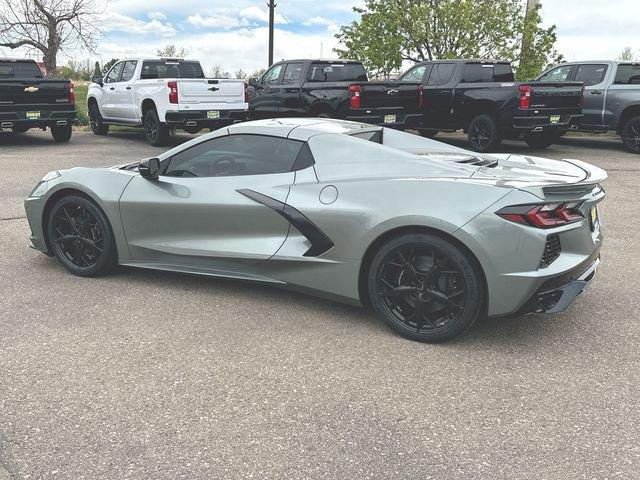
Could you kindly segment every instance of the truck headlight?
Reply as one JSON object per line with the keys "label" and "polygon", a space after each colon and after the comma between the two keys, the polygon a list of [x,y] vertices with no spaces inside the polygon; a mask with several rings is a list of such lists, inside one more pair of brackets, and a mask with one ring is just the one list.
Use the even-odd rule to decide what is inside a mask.
{"label": "truck headlight", "polygon": [[36,186],[29,195],[29,197],[40,197],[45,194],[48,188],[47,183],[52,180],[60,176],[60,173],[57,171],[48,172]]}

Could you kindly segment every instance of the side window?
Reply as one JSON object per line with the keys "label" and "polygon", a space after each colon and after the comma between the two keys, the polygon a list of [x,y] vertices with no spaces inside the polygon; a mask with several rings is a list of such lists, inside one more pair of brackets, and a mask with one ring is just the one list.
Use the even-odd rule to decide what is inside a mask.
{"label": "side window", "polygon": [[539,78],[539,81],[544,82],[550,82],[567,81],[573,67],[572,65],[566,65],[557,67],[549,71]]}
{"label": "side window", "polygon": [[410,82],[422,82],[423,77],[428,65],[420,65],[410,70],[403,75],[400,80]]}
{"label": "side window", "polygon": [[640,64],[620,64],[617,68],[614,84],[627,85],[636,85],[640,84]]}
{"label": "side window", "polygon": [[120,81],[125,82],[130,81],[133,77],[137,65],[137,61],[126,61],[122,70],[121,79]]}
{"label": "side window", "polygon": [[604,79],[607,69],[607,65],[601,64],[587,64],[583,65],[579,65],[576,72],[575,81],[583,82],[587,86],[592,86],[601,83]]}
{"label": "side window", "polygon": [[433,86],[443,85],[449,82],[453,76],[455,69],[455,63],[435,63],[429,77],[427,84]]}
{"label": "side window", "polygon": [[104,83],[112,83],[117,82],[120,77],[123,67],[125,62],[117,62],[112,68],[105,77],[104,79]]}
{"label": "side window", "polygon": [[291,172],[295,163],[305,143],[300,141],[283,138],[258,135],[238,134],[220,137],[205,141],[177,154],[172,157],[164,174],[168,176],[183,177],[219,177],[253,175],[263,175]]}
{"label": "side window", "polygon": [[280,73],[283,67],[283,63],[275,66],[266,72],[262,79],[261,83],[266,84],[270,84],[277,83],[280,76]]}
{"label": "side window", "polygon": [[290,63],[286,65],[282,82],[284,84],[294,84],[298,83],[301,77],[301,73],[303,68],[303,63]]}

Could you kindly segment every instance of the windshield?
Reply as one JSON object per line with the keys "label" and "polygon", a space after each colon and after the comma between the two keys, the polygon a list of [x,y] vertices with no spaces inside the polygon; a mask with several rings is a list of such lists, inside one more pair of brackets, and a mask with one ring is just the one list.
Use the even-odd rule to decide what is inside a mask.
{"label": "windshield", "polygon": [[204,73],[199,62],[191,61],[153,60],[155,61],[144,61],[141,74],[141,79],[158,79],[175,78],[198,79],[205,78]]}

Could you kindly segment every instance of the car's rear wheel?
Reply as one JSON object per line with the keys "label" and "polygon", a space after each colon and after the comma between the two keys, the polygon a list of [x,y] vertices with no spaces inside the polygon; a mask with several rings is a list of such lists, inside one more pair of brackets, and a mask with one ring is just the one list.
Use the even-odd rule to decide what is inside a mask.
{"label": "car's rear wheel", "polygon": [[550,130],[545,130],[541,132],[534,132],[528,133],[524,136],[524,140],[530,147],[539,149],[546,148],[553,144],[560,136],[558,132]]}
{"label": "car's rear wheel", "polygon": [[628,151],[633,153],[640,154],[640,116],[636,116],[628,120],[623,128],[622,133],[623,144]]}
{"label": "car's rear wheel", "polygon": [[496,121],[491,115],[481,114],[472,119],[468,128],[468,141],[473,150],[480,152],[490,152],[497,148],[501,142],[501,134]]}
{"label": "car's rear wheel", "polygon": [[170,137],[170,130],[168,126],[160,121],[156,111],[152,109],[146,112],[143,122],[146,138],[149,144],[153,146],[163,146],[167,144]]}
{"label": "car's rear wheel", "polygon": [[53,253],[63,267],[78,276],[91,277],[105,274],[113,268],[117,261],[115,242],[109,221],[99,207],[93,201],[81,196],[72,195],[60,199],[52,208],[48,218],[47,229],[49,244]]}
{"label": "car's rear wheel", "polygon": [[55,142],[59,143],[63,143],[67,142],[71,139],[72,133],[72,125],[64,125],[60,126],[51,126],[51,134]]}
{"label": "car's rear wheel", "polygon": [[89,115],[90,125],[92,132],[96,135],[103,136],[108,134],[109,130],[109,125],[105,123],[101,114],[98,106],[96,102],[92,101],[89,106]]}
{"label": "car's rear wheel", "polygon": [[483,310],[484,290],[481,274],[468,254],[452,243],[436,235],[425,233],[415,233],[398,236],[384,244],[373,257],[368,272],[368,292],[371,306],[387,325],[400,334],[412,340],[433,343],[451,339],[469,328],[480,316]]}

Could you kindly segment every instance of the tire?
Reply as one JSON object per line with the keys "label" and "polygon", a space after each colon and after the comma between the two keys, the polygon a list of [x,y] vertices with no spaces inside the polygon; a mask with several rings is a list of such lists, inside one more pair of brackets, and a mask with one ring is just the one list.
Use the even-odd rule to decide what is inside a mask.
{"label": "tire", "polygon": [[92,132],[96,135],[103,136],[108,134],[109,130],[109,125],[105,123],[99,109],[97,103],[93,102],[89,105],[89,116],[90,124]]}
{"label": "tire", "polygon": [[468,141],[472,149],[478,152],[489,152],[494,150],[501,144],[501,134],[495,119],[491,116],[486,114],[482,114],[473,118],[470,123],[468,129]]}
{"label": "tire", "polygon": [[524,140],[530,147],[540,149],[547,148],[560,138],[558,132],[548,131],[543,131],[538,133],[529,133],[524,136]]}
{"label": "tire", "polygon": [[149,144],[153,146],[163,146],[168,143],[170,136],[170,130],[168,126],[160,121],[156,111],[154,109],[147,111],[144,117],[143,124],[145,132],[145,136]]}
{"label": "tire", "polygon": [[117,257],[115,241],[110,224],[104,213],[93,201],[81,196],[71,195],[61,199],[53,206],[47,219],[48,242],[52,252],[63,267],[75,275],[85,277],[93,277],[103,275],[109,272],[117,263]]}
{"label": "tire", "polygon": [[186,133],[191,134],[196,134],[200,132],[202,128],[198,127],[186,127],[183,129]]}
{"label": "tire", "polygon": [[56,143],[65,143],[69,141],[72,135],[72,125],[65,125],[63,126],[53,126],[50,128],[52,137]]}
{"label": "tire", "polygon": [[633,117],[626,122],[622,130],[622,137],[623,143],[626,149],[631,153],[640,154],[640,116],[635,116],[637,117]]}
{"label": "tire", "polygon": [[367,273],[367,290],[371,306],[380,318],[392,329],[401,335],[412,340],[429,343],[442,342],[453,338],[471,327],[483,313],[485,291],[481,273],[470,256],[455,245],[443,238],[429,233],[413,233],[395,237],[382,246],[373,257]]}
{"label": "tire", "polygon": [[419,132],[421,136],[425,137],[426,138],[434,138],[440,132],[436,130],[420,130]]}
{"label": "tire", "polygon": [[335,118],[330,113],[324,112],[316,115],[314,116],[317,118]]}

